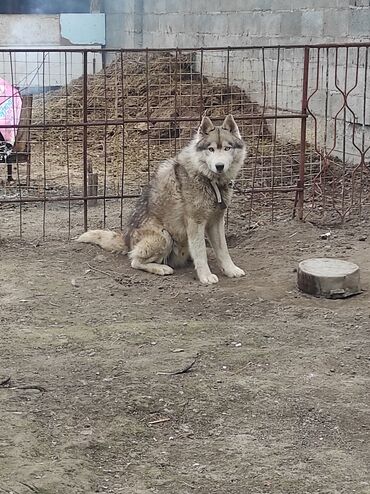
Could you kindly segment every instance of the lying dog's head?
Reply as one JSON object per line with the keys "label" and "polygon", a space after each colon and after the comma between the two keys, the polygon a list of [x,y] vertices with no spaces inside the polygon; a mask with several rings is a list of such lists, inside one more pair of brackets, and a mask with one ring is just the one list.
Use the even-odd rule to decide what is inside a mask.
{"label": "lying dog's head", "polygon": [[195,139],[195,147],[198,154],[199,152],[199,161],[207,167],[208,174],[217,179],[221,175],[234,177],[237,173],[244,159],[245,153],[245,144],[241,137],[238,127],[232,115],[228,115],[221,126],[215,126],[208,116],[203,117]]}

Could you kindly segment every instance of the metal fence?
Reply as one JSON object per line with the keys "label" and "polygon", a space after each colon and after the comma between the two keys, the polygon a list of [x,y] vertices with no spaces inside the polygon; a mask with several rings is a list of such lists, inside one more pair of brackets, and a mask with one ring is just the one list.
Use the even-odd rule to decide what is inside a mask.
{"label": "metal fence", "polygon": [[1,233],[6,237],[11,231],[14,235],[69,237],[91,227],[122,227],[133,198],[139,195],[160,161],[174,155],[191,137],[205,112],[217,120],[229,113],[234,115],[247,142],[248,155],[235,187],[238,200],[234,213],[243,215],[247,224],[295,216],[301,219],[325,218],[331,221],[341,221],[363,214],[369,203],[368,181],[370,138],[369,43],[362,44],[302,46],[124,50],[0,50],[0,76],[19,90],[23,97],[23,109],[19,124],[0,124],[0,128],[18,127],[17,141],[11,155],[0,162],[0,208],[3,218]]}

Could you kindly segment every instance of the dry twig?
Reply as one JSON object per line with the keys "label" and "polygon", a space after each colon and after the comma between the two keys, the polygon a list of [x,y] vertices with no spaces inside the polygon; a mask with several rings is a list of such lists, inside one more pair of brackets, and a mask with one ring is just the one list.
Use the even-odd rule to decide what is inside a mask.
{"label": "dry twig", "polygon": [[157,372],[157,375],[178,375],[186,373],[190,371],[190,370],[196,362],[199,356],[198,354],[191,363],[182,369],[172,372],[163,372],[161,371]]}

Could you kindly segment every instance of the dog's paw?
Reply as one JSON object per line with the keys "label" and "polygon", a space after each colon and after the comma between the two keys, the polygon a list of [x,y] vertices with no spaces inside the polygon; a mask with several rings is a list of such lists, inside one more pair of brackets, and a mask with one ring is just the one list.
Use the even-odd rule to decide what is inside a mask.
{"label": "dog's paw", "polygon": [[207,285],[214,284],[218,282],[218,278],[215,274],[209,273],[210,274],[203,275],[199,275],[199,279],[202,284]]}
{"label": "dog's paw", "polygon": [[167,265],[162,265],[155,268],[155,274],[162,276],[170,275],[174,273],[174,269]]}
{"label": "dog's paw", "polygon": [[235,265],[223,270],[225,275],[228,277],[234,278],[239,277],[245,276],[245,272],[240,268]]}

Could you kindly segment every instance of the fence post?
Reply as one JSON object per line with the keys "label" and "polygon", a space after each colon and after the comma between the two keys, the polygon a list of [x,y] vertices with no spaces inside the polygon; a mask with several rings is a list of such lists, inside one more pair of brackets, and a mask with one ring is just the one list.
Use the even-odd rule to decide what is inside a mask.
{"label": "fence post", "polygon": [[298,216],[299,220],[303,220],[305,175],[305,163],[306,141],[307,112],[308,81],[309,67],[309,55],[310,50],[307,45],[304,49],[304,64],[303,75],[302,92],[301,115],[302,113],[301,122],[300,153],[299,178],[297,186],[299,187],[297,204],[298,206]]}
{"label": "fence post", "polygon": [[88,194],[88,161],[87,138],[87,118],[88,114],[87,103],[87,90],[88,92],[87,73],[88,68],[87,61],[87,52],[88,51],[84,50],[83,55],[83,125],[83,174],[84,208],[84,230],[87,231],[88,227],[88,202],[87,198]]}

